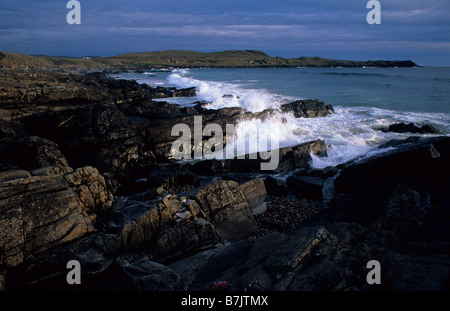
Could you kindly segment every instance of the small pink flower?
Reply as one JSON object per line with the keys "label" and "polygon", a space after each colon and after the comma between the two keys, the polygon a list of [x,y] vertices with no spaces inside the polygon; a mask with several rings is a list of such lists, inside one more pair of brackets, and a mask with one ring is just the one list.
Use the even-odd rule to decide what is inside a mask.
{"label": "small pink flower", "polygon": [[215,281],[211,286],[212,290],[215,291],[227,291],[231,288],[231,284],[226,281]]}

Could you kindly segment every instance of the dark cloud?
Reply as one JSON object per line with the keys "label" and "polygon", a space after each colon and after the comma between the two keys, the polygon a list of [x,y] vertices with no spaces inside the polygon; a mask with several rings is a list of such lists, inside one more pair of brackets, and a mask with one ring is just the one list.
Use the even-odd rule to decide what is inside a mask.
{"label": "dark cloud", "polygon": [[229,0],[225,1],[185,0],[120,1],[80,0],[82,8],[82,25],[70,25],[66,24],[66,1],[40,1],[8,0],[0,2],[0,50],[30,54],[44,53],[54,55],[113,55],[130,52],[170,49],[188,49],[206,51],[233,49],[260,49],[274,56],[292,57],[305,56],[321,56],[335,58],[370,59],[412,59],[422,64],[450,64],[447,56],[450,51],[450,1],[444,0],[416,1],[380,0],[382,8],[382,25],[367,25],[366,20],[367,9],[365,0],[305,0]]}

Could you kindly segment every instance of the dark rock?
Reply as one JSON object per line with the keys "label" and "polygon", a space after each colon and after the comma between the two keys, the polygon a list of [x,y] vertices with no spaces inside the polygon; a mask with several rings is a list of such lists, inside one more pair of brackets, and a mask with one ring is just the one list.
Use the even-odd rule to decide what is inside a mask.
{"label": "dark rock", "polygon": [[32,170],[50,166],[57,168],[62,172],[66,172],[72,170],[57,144],[52,141],[42,138],[34,136],[29,137],[19,138],[6,138],[0,139],[0,167],[4,170],[15,170],[19,169],[28,170]]}
{"label": "dark rock", "polygon": [[385,183],[390,180],[402,178],[408,183],[414,182],[417,178],[434,182],[445,179],[447,175],[444,171],[448,170],[448,166],[447,162],[450,154],[450,138],[446,137],[439,137],[420,140],[419,142],[379,155],[349,166],[343,169],[335,181],[335,186],[337,191],[346,193],[378,183]]}
{"label": "dark rock", "polygon": [[[195,95],[195,89],[151,88],[129,81],[115,81],[102,74],[93,73],[87,76],[48,75],[54,81],[26,80],[2,86],[0,104],[21,107],[13,112],[0,111],[0,261],[0,289],[18,290],[36,289],[115,290],[210,290],[210,285],[217,281],[227,281],[233,290],[259,291],[336,290],[449,290],[450,223],[448,167],[450,151],[449,137],[423,138],[411,137],[402,141],[390,141],[380,148],[396,147],[383,154],[322,170],[311,170],[311,155],[327,156],[325,143],[319,140],[281,149],[279,168],[271,173],[290,172],[287,181],[273,177],[260,178],[260,159],[207,160],[191,165],[172,164],[156,165],[156,160],[170,161],[170,146],[178,138],[170,136],[173,125],[184,122],[193,130],[193,115],[202,115],[203,125],[216,123],[223,127],[250,118],[266,119],[278,111],[268,110],[254,115],[236,107],[210,111],[200,103],[193,107],[184,107],[149,100],[154,97]],[[320,117],[333,113],[333,108],[315,100],[293,102],[281,107],[282,112],[291,112],[297,117]],[[83,269],[82,284],[71,288],[65,280],[68,260],[80,260]],[[377,259],[382,265],[382,285],[367,285],[367,261]],[[340,171],[334,185],[339,193],[329,202],[321,203],[323,191]],[[120,185],[122,194],[134,195],[114,198],[109,189]],[[402,125],[400,129],[431,131],[429,127]],[[267,212],[253,216],[253,212],[265,205]],[[195,173],[214,175],[199,178]],[[53,106],[50,110],[35,104]],[[113,104],[90,104],[99,101]],[[226,177],[233,180],[217,180]]]}
{"label": "dark rock", "polygon": [[137,289],[141,291],[171,291],[180,290],[182,287],[182,279],[178,274],[166,266],[156,262],[151,261],[147,255],[142,255],[136,258],[132,258],[131,256],[124,256],[117,259],[116,261],[125,272],[133,281]]}
{"label": "dark rock", "polygon": [[420,127],[417,126],[413,123],[406,124],[404,123],[396,123],[398,124],[393,124],[388,127],[388,131],[392,132],[403,133],[409,132],[410,133],[427,134],[425,133],[438,134],[439,132],[436,128],[431,125],[427,124]]}
{"label": "dark rock", "polygon": [[209,220],[213,222],[220,237],[226,240],[232,240],[241,239],[249,236],[254,233],[256,229],[255,222],[251,213],[245,196],[237,183],[232,181],[217,181],[199,190],[194,197]]}
{"label": "dark rock", "polygon": [[6,291],[7,290],[6,279],[4,275],[2,274],[4,273],[0,273],[0,292]]}
{"label": "dark rock", "polygon": [[[190,130],[191,140],[191,145],[194,146],[194,115],[181,113],[183,114],[169,114],[162,118],[159,117],[151,120],[151,122],[141,122],[134,125],[138,129],[142,136],[146,138],[146,144],[154,146],[156,158],[162,161],[166,161],[173,158],[172,150],[172,146],[175,141],[179,139],[178,135],[172,137],[172,129],[175,125],[182,124],[187,125]],[[210,110],[202,108],[195,108],[195,111],[189,111],[192,113],[201,118],[202,125],[205,127],[209,124],[213,123],[219,125],[225,132],[227,124],[236,124],[242,113],[246,113],[243,109],[237,108],[225,108],[217,110]],[[203,137],[202,142],[202,147],[205,142],[210,137]]]}
{"label": "dark rock", "polygon": [[143,177],[150,172],[155,162],[153,154],[140,133],[133,128],[126,117],[114,106],[95,104],[73,109],[69,109],[58,111],[48,111],[20,119],[30,131],[57,143],[66,157],[71,167],[94,166],[107,176],[112,188],[116,188],[119,181],[124,187],[136,178]]}
{"label": "dark rock", "polygon": [[192,251],[213,245],[218,241],[218,236],[215,229],[211,222],[203,218],[203,214],[199,211],[198,204],[195,211],[195,202],[181,201],[176,195],[164,197],[162,201],[155,201],[148,203],[123,200],[118,202],[112,209],[109,217],[111,229],[117,232],[119,248],[124,251],[148,250],[152,255],[152,259],[160,261],[168,260],[178,256],[186,255]]}
{"label": "dark rock", "polygon": [[267,195],[271,195],[275,196],[282,197],[287,195],[287,187],[286,183],[281,180],[270,177],[268,177],[264,179],[265,188],[266,186]]}
{"label": "dark rock", "polygon": [[207,264],[212,256],[217,253],[220,247],[207,250],[199,253],[186,258],[180,259],[168,264],[168,266],[182,277],[183,283],[183,290],[191,290],[192,282],[196,281],[197,277],[203,273],[204,268]]}
{"label": "dark rock", "polygon": [[170,104],[165,102],[161,102],[149,100],[144,101],[140,100],[130,103],[123,113],[128,116],[136,116],[145,118],[150,120],[160,118],[172,118],[181,115],[180,109],[180,105]]}
{"label": "dark rock", "polygon": [[18,108],[38,105],[61,106],[82,105],[96,102],[119,103],[130,101],[137,98],[144,98],[148,87],[137,83],[136,81],[110,79],[104,73],[90,73],[83,75],[78,75],[61,73],[54,71],[35,71],[32,74],[25,72],[15,72],[12,77],[7,71],[2,78],[2,85],[4,85],[4,91],[0,97],[0,105],[6,108]]}
{"label": "dark rock", "polygon": [[[308,170],[311,168],[312,160],[311,154],[319,157],[323,157],[327,156],[326,146],[323,140],[314,141],[303,143],[294,147],[287,147],[276,150],[272,150],[273,153],[278,152],[278,166],[273,170],[265,170],[264,173],[278,173],[287,171],[291,171],[298,168]],[[244,172],[248,173],[253,172],[262,172],[261,167],[262,163],[268,162],[268,160],[264,160],[259,157],[258,154],[247,154],[244,159],[234,158],[236,159],[216,160],[206,160],[195,163],[188,167],[189,169],[198,174],[211,175],[230,172]]]}
{"label": "dark rock", "polygon": [[0,229],[1,254],[2,262],[7,266],[14,266],[54,247],[71,241],[93,231],[94,227],[92,222],[95,217],[93,213],[106,208],[112,203],[112,195],[105,190],[106,185],[103,178],[94,168],[85,168],[65,175],[37,176],[11,180],[0,183]]}
{"label": "dark rock", "polygon": [[319,201],[322,201],[323,197],[323,180],[317,177],[303,176],[289,176],[287,180],[287,184],[290,191],[300,198],[307,198]]}
{"label": "dark rock", "polygon": [[162,187],[167,190],[179,188],[180,186],[189,185],[198,186],[199,183],[198,176],[192,172],[184,168],[177,164],[161,164],[156,168],[155,168],[147,178],[146,184],[147,188]]}
{"label": "dark rock", "polygon": [[241,185],[240,184],[240,188],[244,194],[244,195],[249,206],[250,210],[252,210],[258,207],[265,201],[266,195],[266,190],[264,182],[262,179],[258,178],[259,179],[254,179],[245,183]]}
{"label": "dark rock", "polygon": [[114,250],[114,237],[108,234],[100,233],[92,233],[92,234],[73,241],[70,243],[66,243],[51,249],[40,255],[15,267],[10,268],[7,272],[9,289],[14,290],[73,290],[74,285],[68,285],[66,281],[66,277],[69,270],[65,267],[70,260],[77,260],[82,264],[81,278],[83,289],[87,290],[96,288],[113,289],[122,289],[126,287],[125,282],[119,285],[118,282],[124,281],[116,271],[113,279],[105,273],[113,266],[113,258],[110,257],[110,253]]}
{"label": "dark rock", "polygon": [[398,233],[414,232],[422,221],[427,209],[431,207],[428,195],[422,194],[407,186],[386,182],[382,184],[376,185],[348,194],[332,204],[333,209],[332,218],[333,222],[340,222],[344,221],[357,223],[368,228],[372,226],[377,229],[383,229]]}
{"label": "dark rock", "polygon": [[[327,238],[329,234],[325,228],[315,227],[298,231],[295,235],[285,237],[279,233],[268,234],[257,239],[248,239],[233,243],[210,251],[206,251],[195,256],[191,259],[185,259],[170,265],[174,270],[189,277],[187,290],[206,290],[210,284],[218,280],[230,282],[235,290],[285,290],[289,288],[288,280],[282,279],[283,275],[297,275],[292,271],[297,271],[299,267],[303,267],[314,252]],[[188,272],[198,271],[195,276]]]}
{"label": "dark rock", "polygon": [[178,97],[191,97],[196,96],[196,88],[194,87],[182,89],[178,89],[170,87],[164,87],[158,86],[154,88],[149,88],[148,93],[149,93],[151,98],[159,98]]}
{"label": "dark rock", "polygon": [[28,136],[26,132],[26,129],[20,122],[16,121],[10,121],[0,120],[0,137],[3,138],[15,138],[24,137]]}
{"label": "dark rock", "polygon": [[390,140],[378,146],[379,149],[394,147],[398,147],[402,145],[413,144],[419,141],[422,138],[419,136],[411,136],[413,137],[409,137],[406,139],[396,139]]}
{"label": "dark rock", "polygon": [[0,172],[0,182],[6,182],[19,179],[25,179],[31,177],[31,176],[30,172],[23,170],[12,170],[8,171]]}
{"label": "dark rock", "polygon": [[322,102],[315,99],[310,100],[299,100],[291,103],[285,104],[280,107],[283,112],[292,112],[296,118],[302,118],[300,117],[306,118],[323,117],[334,113],[334,108],[330,105],[326,105]]}

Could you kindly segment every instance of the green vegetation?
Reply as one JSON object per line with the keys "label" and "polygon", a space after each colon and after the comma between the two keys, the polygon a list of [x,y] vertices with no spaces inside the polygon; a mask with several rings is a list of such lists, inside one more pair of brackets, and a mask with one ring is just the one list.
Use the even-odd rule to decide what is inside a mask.
{"label": "green vegetation", "polygon": [[204,67],[213,67],[217,68],[236,67],[364,67],[413,67],[418,65],[411,61],[361,61],[333,60],[325,58],[315,57],[286,58],[276,57],[272,57],[261,51],[249,50],[233,50],[209,53],[193,51],[175,50],[167,50],[165,51],[123,54],[118,56],[108,57],[99,57],[77,58],[42,56],[29,56],[20,54],[0,53],[0,66],[13,67],[21,66],[68,67],[113,68],[137,68],[141,69],[152,68],[185,67],[183,68]]}

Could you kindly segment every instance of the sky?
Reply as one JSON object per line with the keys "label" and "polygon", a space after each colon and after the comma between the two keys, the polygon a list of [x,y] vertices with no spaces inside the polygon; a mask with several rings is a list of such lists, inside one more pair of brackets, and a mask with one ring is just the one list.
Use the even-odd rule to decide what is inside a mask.
{"label": "sky", "polygon": [[57,56],[110,56],[134,52],[145,52],[178,49],[208,52],[240,49],[264,51],[271,56],[289,57],[317,56],[335,59],[362,60],[412,60],[420,65],[429,66],[450,65],[450,0],[379,0],[381,7],[381,24],[369,25],[365,19],[370,10],[366,7],[368,0],[165,0],[78,0],[81,5],[81,24],[69,25],[65,19],[70,10],[66,8],[68,0],[0,0],[0,51],[31,55],[42,54]]}

